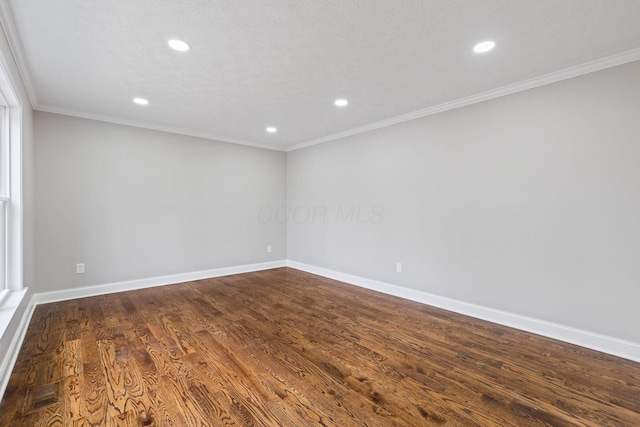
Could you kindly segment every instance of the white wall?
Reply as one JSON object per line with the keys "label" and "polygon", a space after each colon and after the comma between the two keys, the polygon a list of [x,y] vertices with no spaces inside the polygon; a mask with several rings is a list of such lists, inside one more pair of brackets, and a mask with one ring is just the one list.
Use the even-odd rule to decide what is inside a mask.
{"label": "white wall", "polygon": [[[36,213],[36,277],[39,292],[43,292],[247,264],[286,259],[286,228],[284,224],[259,221],[260,208],[265,205],[276,205],[285,203],[286,179],[286,153],[54,114],[35,112]],[[76,263],[86,263],[86,274],[75,273]],[[267,244],[273,245],[273,253],[266,253]]]}
{"label": "white wall", "polygon": [[[640,343],[640,223],[640,61],[483,103],[289,153],[287,167],[288,202],[290,218],[288,226],[288,256],[291,260],[616,337]],[[395,273],[395,262],[403,262],[403,273]]]}

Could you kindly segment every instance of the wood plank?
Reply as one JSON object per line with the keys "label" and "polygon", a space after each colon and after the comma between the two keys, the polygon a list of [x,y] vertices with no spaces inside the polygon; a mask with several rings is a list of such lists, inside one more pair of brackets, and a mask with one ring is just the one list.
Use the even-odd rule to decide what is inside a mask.
{"label": "wood plank", "polygon": [[448,425],[607,426],[640,425],[640,364],[630,361],[290,269],[283,268],[37,306],[0,407],[0,425],[15,426],[178,426],[415,426]]}

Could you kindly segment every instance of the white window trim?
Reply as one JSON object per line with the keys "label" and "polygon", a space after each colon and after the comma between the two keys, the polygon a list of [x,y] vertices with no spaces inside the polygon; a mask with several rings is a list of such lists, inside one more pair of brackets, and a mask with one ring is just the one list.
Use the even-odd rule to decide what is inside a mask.
{"label": "white window trim", "polygon": [[6,150],[10,164],[9,177],[9,186],[6,190],[8,194],[7,219],[8,227],[6,231],[7,241],[6,251],[7,255],[6,264],[6,289],[10,291],[19,291],[23,289],[23,229],[22,206],[22,103],[13,88],[15,87],[4,65],[0,63],[0,93],[6,107],[6,125],[4,130],[7,144]]}
{"label": "white window trim", "polygon": [[22,110],[21,106],[10,106],[8,108],[9,130],[9,153],[11,166],[10,175],[10,189],[9,187],[10,201],[7,214],[9,227],[7,231],[8,243],[7,251],[8,255],[7,260],[7,286],[9,290],[17,291],[23,289],[23,228],[22,205]]}

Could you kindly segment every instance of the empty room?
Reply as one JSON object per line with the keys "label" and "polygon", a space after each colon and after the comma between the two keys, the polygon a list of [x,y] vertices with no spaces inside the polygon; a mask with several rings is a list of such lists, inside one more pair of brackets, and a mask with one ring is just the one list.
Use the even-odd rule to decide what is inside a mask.
{"label": "empty room", "polygon": [[640,426],[640,13],[640,0],[0,0],[0,426]]}

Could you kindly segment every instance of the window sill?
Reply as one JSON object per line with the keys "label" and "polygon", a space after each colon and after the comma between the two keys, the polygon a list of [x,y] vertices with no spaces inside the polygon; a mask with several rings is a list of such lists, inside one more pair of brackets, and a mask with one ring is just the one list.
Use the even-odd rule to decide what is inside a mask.
{"label": "window sill", "polygon": [[19,291],[9,291],[2,295],[2,300],[0,300],[0,338],[1,340],[18,307],[27,293],[27,288]]}

